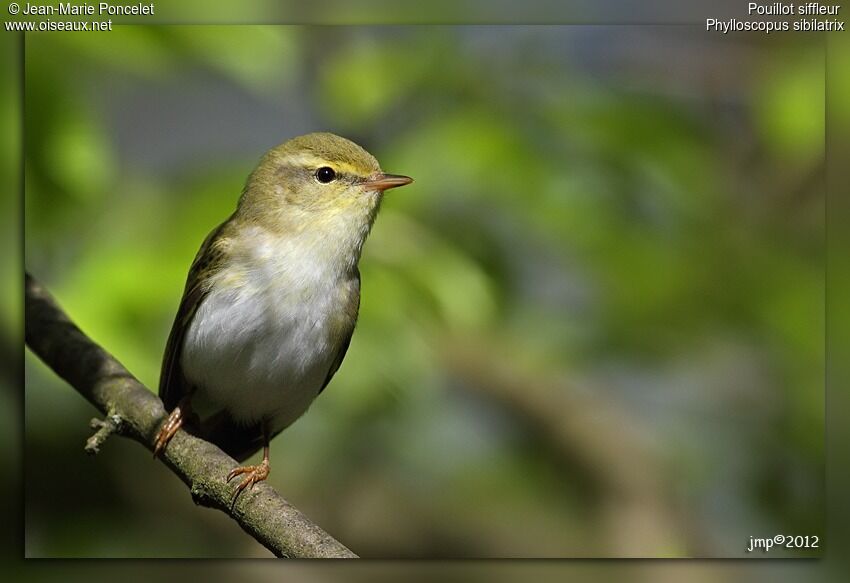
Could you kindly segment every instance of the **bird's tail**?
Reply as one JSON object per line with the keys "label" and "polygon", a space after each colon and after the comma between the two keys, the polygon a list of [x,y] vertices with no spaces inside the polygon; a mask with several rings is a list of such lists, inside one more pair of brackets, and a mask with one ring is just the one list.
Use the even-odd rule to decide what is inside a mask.
{"label": "bird's tail", "polygon": [[235,422],[227,412],[221,411],[203,421],[198,436],[213,443],[239,462],[243,461],[263,447],[264,442],[262,424],[246,425]]}

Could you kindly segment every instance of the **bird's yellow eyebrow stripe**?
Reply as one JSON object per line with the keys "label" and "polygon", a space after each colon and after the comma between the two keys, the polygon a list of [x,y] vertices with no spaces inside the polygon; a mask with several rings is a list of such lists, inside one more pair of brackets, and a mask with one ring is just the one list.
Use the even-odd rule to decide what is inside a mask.
{"label": "bird's yellow eyebrow stripe", "polygon": [[368,170],[360,168],[346,162],[336,161],[331,162],[320,157],[304,153],[295,156],[289,157],[289,161],[298,165],[313,167],[330,166],[340,173],[345,173],[360,176],[368,173]]}

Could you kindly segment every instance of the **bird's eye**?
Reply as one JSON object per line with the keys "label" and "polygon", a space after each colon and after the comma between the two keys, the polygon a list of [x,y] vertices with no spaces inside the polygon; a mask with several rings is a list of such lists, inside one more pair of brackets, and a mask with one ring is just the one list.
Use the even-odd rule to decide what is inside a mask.
{"label": "bird's eye", "polygon": [[322,183],[329,183],[333,181],[336,177],[335,171],[331,168],[326,166],[327,167],[321,167],[316,171],[315,175],[317,180]]}

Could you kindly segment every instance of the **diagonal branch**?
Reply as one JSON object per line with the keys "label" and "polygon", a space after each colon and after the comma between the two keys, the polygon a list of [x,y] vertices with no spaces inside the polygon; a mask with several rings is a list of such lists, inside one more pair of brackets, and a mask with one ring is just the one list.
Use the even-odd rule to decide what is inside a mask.
{"label": "diagonal branch", "polygon": [[[32,351],[107,417],[90,443],[94,450],[112,432],[131,438],[152,450],[153,437],[165,414],[161,401],[125,369],[116,359],[86,336],[61,309],[43,286],[27,274],[25,295],[26,343]],[[353,553],[308,519],[266,483],[260,483],[251,491],[240,497],[231,509],[233,487],[226,484],[224,478],[237,463],[216,446],[180,430],[174,437],[162,457],[169,468],[188,485],[196,504],[219,509],[231,516],[245,531],[277,556],[296,558],[355,558]]]}

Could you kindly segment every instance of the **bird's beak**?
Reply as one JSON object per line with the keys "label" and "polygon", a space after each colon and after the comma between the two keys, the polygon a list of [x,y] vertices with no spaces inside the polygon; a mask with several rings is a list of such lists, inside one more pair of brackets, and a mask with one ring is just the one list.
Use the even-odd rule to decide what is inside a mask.
{"label": "bird's beak", "polygon": [[381,173],[372,176],[366,181],[360,184],[366,189],[381,191],[406,185],[412,183],[413,179],[407,176]]}

